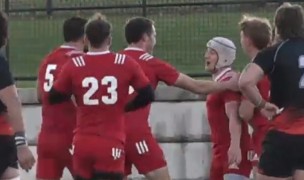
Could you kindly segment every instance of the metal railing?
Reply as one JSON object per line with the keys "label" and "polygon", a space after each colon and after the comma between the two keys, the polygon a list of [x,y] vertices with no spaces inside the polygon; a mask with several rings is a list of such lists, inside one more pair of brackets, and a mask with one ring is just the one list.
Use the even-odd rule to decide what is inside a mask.
{"label": "metal railing", "polygon": [[[206,77],[211,76],[203,70],[203,55],[205,47],[205,43],[211,38],[215,36],[225,36],[232,39],[240,50],[238,26],[237,24],[240,19],[242,14],[247,13],[272,18],[276,8],[284,1],[282,0],[183,0],[98,0],[92,1],[80,0],[5,0],[0,2],[1,8],[10,16],[10,40],[6,50],[6,54],[9,60],[10,66],[18,81],[32,81],[36,79],[36,74],[40,61],[45,55],[62,42],[61,28],[63,20],[68,17],[75,15],[80,15],[86,17],[90,17],[95,11],[100,11],[106,15],[113,25],[113,45],[112,49],[115,51],[119,50],[126,46],[123,35],[123,28],[125,20],[133,16],[144,16],[155,20],[158,36],[158,41],[155,51],[155,55],[165,59],[182,71],[194,77]],[[241,69],[247,62],[245,55],[239,50],[237,55],[236,68]],[[302,3],[302,0],[292,0],[288,2],[295,2]]]}

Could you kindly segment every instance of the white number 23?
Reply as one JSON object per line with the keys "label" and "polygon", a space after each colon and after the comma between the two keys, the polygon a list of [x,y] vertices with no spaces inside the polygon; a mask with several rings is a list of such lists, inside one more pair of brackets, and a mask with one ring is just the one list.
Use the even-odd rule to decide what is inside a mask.
{"label": "white number 23", "polygon": [[[107,86],[107,91],[108,95],[105,95],[101,97],[101,102],[107,105],[111,105],[116,103],[118,99],[117,88],[117,79],[113,76],[105,76],[105,77],[101,79],[101,85],[106,86]],[[82,83],[82,87],[87,88],[89,88],[89,90],[84,94],[83,99],[83,103],[86,105],[99,105],[100,101],[100,99],[93,99],[92,96],[96,93],[99,88],[99,84],[98,80],[94,77],[87,77],[83,79]]]}

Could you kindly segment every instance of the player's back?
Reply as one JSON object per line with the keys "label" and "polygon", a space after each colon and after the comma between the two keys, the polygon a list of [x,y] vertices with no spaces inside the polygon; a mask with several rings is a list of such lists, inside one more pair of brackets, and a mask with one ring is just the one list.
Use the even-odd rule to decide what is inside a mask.
{"label": "player's back", "polygon": [[[179,72],[169,64],[157,58],[141,49],[137,48],[127,48],[120,52],[131,57],[138,62],[138,63],[143,70],[145,74],[148,78],[153,88],[156,89],[159,82],[164,82],[168,85],[173,85],[176,81],[179,75]],[[150,111],[151,104],[147,106],[136,111],[127,113],[126,116],[127,121],[126,128],[127,132],[144,131],[150,130],[148,123],[148,119]],[[131,99],[135,96],[135,92],[128,97]]]}
{"label": "player's back", "polygon": [[76,55],[80,55],[81,53],[80,51],[76,51],[73,47],[65,46],[60,46],[48,55],[42,62],[39,68],[38,81],[38,90],[41,97],[42,109],[42,115],[43,119],[42,124],[42,130],[47,131],[54,131],[67,132],[68,129],[72,132],[76,124],[76,108],[71,100],[60,104],[52,105],[49,104],[48,99],[49,92],[61,69],[71,56]]}
{"label": "player's back", "polygon": [[73,58],[71,63],[68,64],[71,66],[72,91],[75,97],[77,104],[77,129],[76,133],[85,134],[96,134],[102,136],[116,138],[119,140],[124,140],[125,136],[124,125],[124,110],[127,100],[129,87],[134,80],[132,74],[134,60],[129,58],[125,55],[113,53],[108,51],[104,52],[89,52],[85,55]]}
{"label": "player's back", "polygon": [[271,101],[273,102],[281,108],[282,107],[286,108],[290,107],[297,108],[304,108],[304,39],[298,39],[290,39],[279,44],[275,46],[274,67],[270,75],[269,75],[271,83]]}
{"label": "player's back", "polygon": [[284,131],[288,133],[300,134],[304,134],[304,67],[304,39],[298,38],[289,39],[270,48],[267,50],[272,50],[274,53],[274,67],[269,75],[271,83],[271,89],[270,100],[280,108],[284,108],[284,110],[273,122],[275,127]]}
{"label": "player's back", "polygon": [[[227,90],[217,93],[208,94],[206,102],[207,112],[207,116],[211,131],[211,138],[213,143],[220,145],[229,146],[230,142],[229,119],[226,114],[225,104],[234,101],[239,102],[241,97],[241,95],[237,92]],[[220,82],[229,80],[232,76],[230,75],[232,71],[231,68],[228,68],[215,78],[215,81]],[[242,141],[243,140],[251,139],[250,138],[248,131],[248,127],[246,123],[241,121],[242,125],[242,130],[241,142],[246,144],[247,142]]]}

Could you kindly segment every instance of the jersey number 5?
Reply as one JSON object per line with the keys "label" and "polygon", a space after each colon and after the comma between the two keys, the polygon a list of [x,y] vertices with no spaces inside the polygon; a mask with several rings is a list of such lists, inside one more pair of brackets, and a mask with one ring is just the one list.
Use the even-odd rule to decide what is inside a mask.
{"label": "jersey number 5", "polygon": [[[301,55],[299,58],[299,68],[304,68],[304,55]],[[300,89],[304,88],[304,74],[303,74],[300,79],[299,84],[299,88],[302,88]]]}
{"label": "jersey number 5", "polygon": [[46,69],[45,78],[46,82],[44,82],[44,86],[43,87],[45,92],[49,92],[51,89],[53,85],[54,79],[54,75],[52,73],[55,69],[56,71],[57,65],[53,64],[49,64]]}
{"label": "jersey number 5", "polygon": [[[117,88],[117,79],[113,76],[105,76],[105,77],[101,79],[101,85],[108,86],[107,91],[107,92],[109,95],[102,96],[101,98],[101,102],[107,105],[111,105],[116,103],[118,99]],[[100,101],[99,99],[93,99],[92,97],[96,92],[99,88],[99,84],[98,80],[94,77],[86,77],[82,82],[82,86],[85,88],[91,88],[84,94],[83,99],[83,103],[86,105],[99,105]]]}

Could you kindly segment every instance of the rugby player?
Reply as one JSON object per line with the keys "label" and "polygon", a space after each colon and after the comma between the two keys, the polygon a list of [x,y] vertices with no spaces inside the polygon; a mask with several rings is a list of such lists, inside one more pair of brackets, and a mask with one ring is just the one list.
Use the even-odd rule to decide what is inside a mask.
{"label": "rugby player", "polygon": [[[239,85],[243,93],[257,108],[262,109],[264,114],[273,119],[273,127],[266,135],[263,145],[263,151],[260,158],[259,167],[258,180],[284,180],[291,179],[300,180],[304,179],[304,85],[304,14],[303,7],[299,5],[293,5],[286,3],[277,9],[274,17],[275,31],[280,40],[278,43],[259,52],[251,63],[249,63],[243,71],[239,81]],[[257,83],[265,76],[263,75],[268,75],[271,83],[270,102],[267,102],[261,95],[256,87]]]}
{"label": "rugby player", "polygon": [[[154,98],[153,89],[144,73],[136,61],[123,54],[113,53],[109,51],[111,44],[111,33],[112,29],[110,24],[103,15],[97,14],[85,25],[85,34],[89,50],[86,54],[73,58],[66,64],[50,92],[49,100],[51,104],[55,104],[65,101],[74,95],[77,103],[77,125],[74,140],[74,147],[73,162],[76,180],[119,180],[123,179],[125,152],[124,154],[125,132],[125,112],[136,110],[149,104]],[[129,86],[133,87],[137,93],[133,99],[127,102],[128,96]]]}
{"label": "rugby player", "polygon": [[38,180],[59,180],[62,176],[64,168],[67,167],[72,175],[72,157],[70,150],[72,147],[73,132],[76,125],[76,108],[71,99],[56,105],[51,105],[48,101],[48,96],[53,84],[62,68],[64,64],[68,62],[72,56],[78,56],[83,53],[84,45],[84,27],[87,21],[88,20],[78,17],[72,17],[64,21],[63,30],[64,43],[44,58],[39,68],[38,81],[37,86],[38,98],[42,104],[42,123],[40,132],[38,136],[37,152],[38,156],[37,163],[37,173],[36,175]]}

